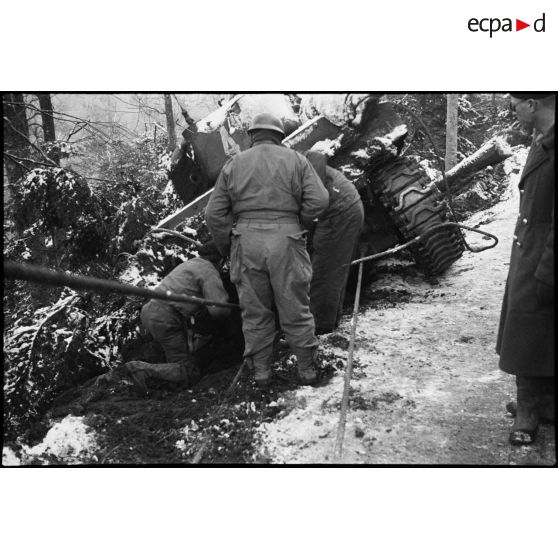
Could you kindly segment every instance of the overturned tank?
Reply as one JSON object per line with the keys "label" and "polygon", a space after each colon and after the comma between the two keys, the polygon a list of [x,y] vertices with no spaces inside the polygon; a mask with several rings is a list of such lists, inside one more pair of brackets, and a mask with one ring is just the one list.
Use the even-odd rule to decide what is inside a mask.
{"label": "overturned tank", "polygon": [[[182,146],[174,154],[170,178],[185,207],[160,223],[159,227],[172,228],[204,209],[220,171],[228,158],[250,147],[250,140],[247,130],[252,117],[259,112],[270,112],[282,118],[287,134],[283,145],[299,151],[316,150],[328,155],[328,164],[344,173],[358,188],[365,210],[365,223],[361,239],[367,255],[378,253],[415,237],[431,227],[451,220],[449,209],[440,191],[414,159],[401,155],[408,133],[407,126],[392,103],[383,101],[380,94],[263,95],[236,95],[207,117],[184,130]],[[458,229],[446,228],[428,237],[411,250],[418,267],[427,275],[440,274],[462,255],[464,246]]]}

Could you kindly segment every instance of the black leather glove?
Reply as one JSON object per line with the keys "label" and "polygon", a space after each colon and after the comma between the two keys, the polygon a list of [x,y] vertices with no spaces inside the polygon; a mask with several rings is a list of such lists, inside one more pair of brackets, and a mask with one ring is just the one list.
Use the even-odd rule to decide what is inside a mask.
{"label": "black leather glove", "polygon": [[537,281],[536,290],[537,297],[543,305],[549,305],[554,303],[554,288],[540,281]]}

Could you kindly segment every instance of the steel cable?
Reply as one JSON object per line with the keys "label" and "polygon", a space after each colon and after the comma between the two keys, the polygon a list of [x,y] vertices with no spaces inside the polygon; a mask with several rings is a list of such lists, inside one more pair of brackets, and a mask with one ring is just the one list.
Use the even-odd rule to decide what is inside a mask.
{"label": "steel cable", "polygon": [[489,237],[493,240],[492,244],[482,247],[469,250],[476,253],[493,248],[498,244],[498,238],[494,235],[485,231],[457,223],[449,222],[433,226],[406,243],[394,247],[385,251],[355,260],[345,265],[355,265],[366,261],[370,261],[382,258],[393,254],[423,241],[428,236],[441,229],[448,228],[454,228],[463,229]]}

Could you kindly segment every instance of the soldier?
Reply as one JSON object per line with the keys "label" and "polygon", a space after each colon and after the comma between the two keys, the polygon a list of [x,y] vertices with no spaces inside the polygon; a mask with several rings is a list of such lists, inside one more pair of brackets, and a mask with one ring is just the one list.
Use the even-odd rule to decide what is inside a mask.
{"label": "soldier", "polygon": [[[137,361],[128,362],[125,366],[130,377],[141,391],[148,392],[145,382],[146,378],[155,378],[186,386],[194,384],[201,377],[198,363],[189,346],[186,330],[189,319],[205,308],[197,303],[183,303],[153,299],[142,307],[141,316],[142,324],[161,345],[164,351],[167,363],[154,365]],[[200,297],[218,302],[227,302],[229,297],[223,285],[218,269],[222,258],[214,242],[209,242],[199,249],[199,257],[191,259],[179,265],[168,274],[154,290],[169,291],[175,294]],[[221,321],[230,315],[230,309],[226,307],[207,306],[208,313],[215,321]]]}
{"label": "soldier", "polygon": [[555,95],[536,93],[511,93],[511,107],[524,129],[536,132],[519,184],[520,198],[519,214],[515,230],[508,276],[504,296],[496,349],[500,357],[499,365],[502,370],[516,376],[517,403],[509,403],[506,409],[516,416],[509,439],[513,445],[531,444],[535,439],[539,421],[554,421],[554,192],[555,188],[554,149]]}
{"label": "soldier", "polygon": [[274,303],[277,310],[280,324],[290,348],[297,357],[299,377],[302,383],[310,384],[318,380],[314,357],[318,342],[314,333],[314,321],[309,308],[309,289],[312,272],[310,259],[306,249],[305,227],[310,228],[314,220],[328,207],[328,194],[317,174],[304,156],[281,145],[285,134],[282,122],[271,114],[263,113],[256,116],[249,130],[252,147],[229,160],[222,169],[206,210],[206,222],[222,255],[231,255],[231,280],[237,287],[242,314],[245,349],[244,356],[250,359],[258,386],[265,387],[270,381],[275,324]]}
{"label": "soldier", "polygon": [[320,217],[314,231],[312,261],[313,275],[310,290],[310,308],[315,320],[316,334],[319,335],[332,332],[337,326],[341,315],[347,281],[350,269],[349,265],[361,232],[364,219],[364,209],[359,193],[352,183],[340,172],[328,166],[326,156],[318,152],[311,151],[305,154],[324,184],[329,194],[329,207]]}

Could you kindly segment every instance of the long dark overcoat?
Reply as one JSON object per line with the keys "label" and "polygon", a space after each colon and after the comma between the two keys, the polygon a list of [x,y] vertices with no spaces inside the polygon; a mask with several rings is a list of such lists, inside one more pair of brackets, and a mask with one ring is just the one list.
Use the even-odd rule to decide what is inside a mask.
{"label": "long dark overcoat", "polygon": [[524,376],[554,376],[554,302],[541,302],[537,288],[538,281],[554,288],[554,197],[555,181],[554,158],[554,126],[539,143],[535,143],[530,150],[519,184],[520,196],[520,209],[515,229],[509,270],[502,307],[496,350],[500,357],[500,369],[509,373]]}

